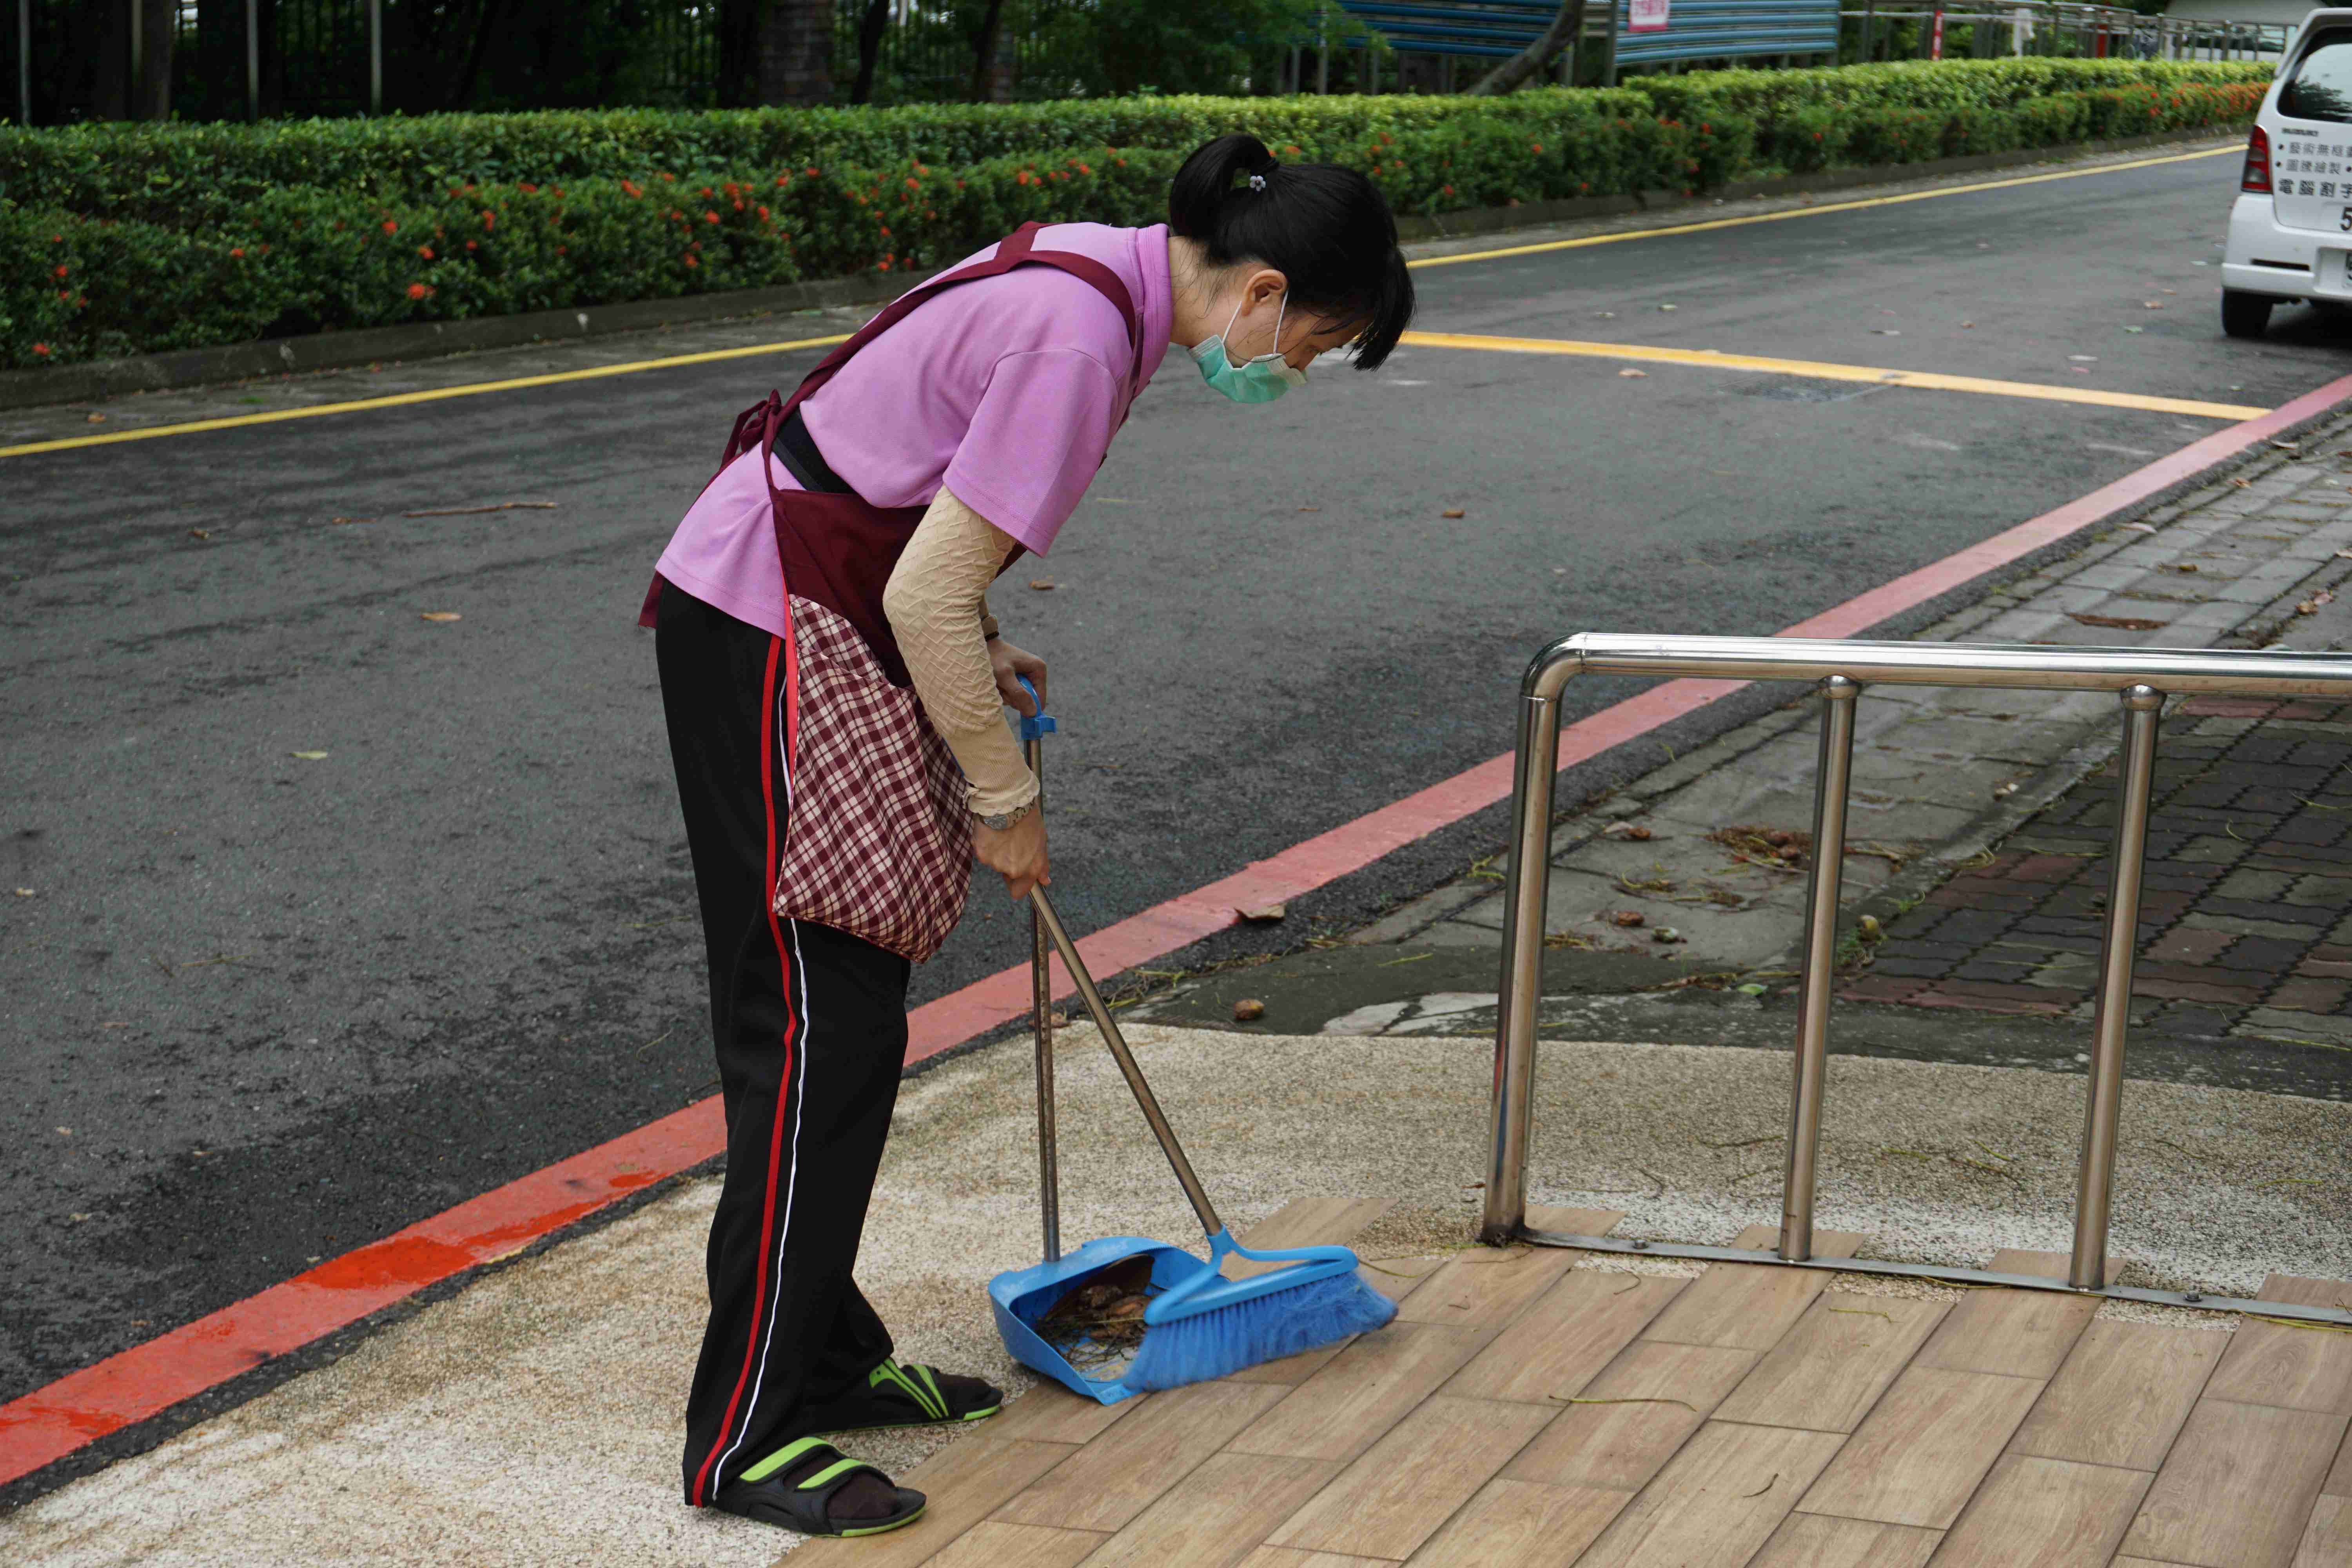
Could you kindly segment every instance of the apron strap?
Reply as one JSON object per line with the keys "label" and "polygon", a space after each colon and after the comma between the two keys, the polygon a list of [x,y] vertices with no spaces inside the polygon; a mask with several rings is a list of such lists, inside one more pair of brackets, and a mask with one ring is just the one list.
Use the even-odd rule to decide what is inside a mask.
{"label": "apron strap", "polygon": [[1034,220],[1025,223],[1001,242],[992,257],[928,280],[899,296],[824,358],[766,421],[770,441],[782,417],[822,387],[853,355],[939,290],[961,282],[1003,275],[1024,264],[1045,265],[1067,272],[1094,287],[1118,310],[1128,331],[1131,351],[1130,392],[1141,380],[1142,324],[1126,284],[1112,269],[1093,258],[1074,253],[1034,249],[1034,240],[1044,223]]}

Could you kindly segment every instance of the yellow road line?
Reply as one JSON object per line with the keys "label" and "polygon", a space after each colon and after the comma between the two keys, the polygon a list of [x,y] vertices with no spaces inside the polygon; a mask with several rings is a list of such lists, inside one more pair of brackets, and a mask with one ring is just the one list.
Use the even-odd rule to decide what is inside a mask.
{"label": "yellow road line", "polygon": [[837,344],[846,341],[846,333],[615,363],[580,370],[467,384],[380,396],[43,441],[0,447],[0,458],[113,444],[284,421],[421,404],[488,393],[533,387]]}
{"label": "yellow road line", "polygon": [[2239,153],[2242,150],[2234,144],[2222,148],[1927,190],[1788,208],[1769,213],[1743,215],[1685,224],[1621,231],[1581,237],[1414,259],[1408,268],[1420,268],[1502,258],[1661,237],[1691,234],[1795,218],[1908,203]]}
{"label": "yellow road line", "polygon": [[[408,393],[0,447],[0,458],[384,408],[835,344],[846,339],[835,335],[616,363],[574,371],[458,384]],[[1424,268],[1712,230],[2123,171],[2235,153],[2231,147],[2053,173],[1669,226],[1414,260],[1408,266]],[[2073,389],[2049,387],[2030,395],[2052,399],[2185,411],[2225,405],[2180,404],[2168,400],[2119,401],[2122,395],[2067,395]],[[1906,376],[1901,384],[1927,385],[1935,379],[1874,371],[1857,378],[1873,380]],[[2024,384],[1986,383],[1955,389],[1979,391]],[[1757,362],[1742,368],[1762,368],[1783,362]],[[1733,356],[1704,356],[1727,363]],[[1944,384],[1969,379],[1945,377]],[[1823,374],[1818,370],[1789,374]]]}
{"label": "yellow road line", "polygon": [[1658,363],[2014,397],[2177,414],[2236,422],[2268,413],[2266,408],[2067,386],[1673,348],[1572,341],[1409,331],[1400,341],[1413,345]]}

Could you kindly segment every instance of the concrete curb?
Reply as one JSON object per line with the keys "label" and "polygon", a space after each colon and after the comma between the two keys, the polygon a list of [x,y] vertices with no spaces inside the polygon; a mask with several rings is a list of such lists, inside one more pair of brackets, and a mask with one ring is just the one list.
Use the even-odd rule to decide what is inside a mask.
{"label": "concrete curb", "polygon": [[[876,274],[764,288],[466,320],[320,333],[35,370],[0,372],[0,409],[22,408],[278,375],[699,323],[732,317],[882,303],[903,290],[905,277]],[[1663,192],[1552,201],[1399,218],[1400,237],[1408,244],[1638,213],[1663,214],[1736,201],[1796,196],[2038,163],[2071,162],[2152,146],[2201,144],[2172,133],[1946,159],[1913,164],[1885,164],[1738,182],[1699,197]]]}

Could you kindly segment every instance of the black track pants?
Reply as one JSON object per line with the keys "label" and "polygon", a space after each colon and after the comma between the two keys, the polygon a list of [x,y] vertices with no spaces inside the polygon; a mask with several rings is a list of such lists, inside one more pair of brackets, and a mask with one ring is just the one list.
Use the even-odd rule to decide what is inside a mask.
{"label": "black track pants", "polygon": [[908,960],[842,931],[772,916],[768,898],[790,794],[780,735],[781,641],[667,584],[661,594],[656,642],[662,692],[709,954],[713,1027],[728,1128],[728,1167],[707,1250],[710,1313],[688,1404],[684,1476],[687,1501],[705,1505],[720,1484],[796,1435],[795,1414],[846,1392],[892,1352],[889,1334],[851,1279],[863,1225],[906,1055]]}

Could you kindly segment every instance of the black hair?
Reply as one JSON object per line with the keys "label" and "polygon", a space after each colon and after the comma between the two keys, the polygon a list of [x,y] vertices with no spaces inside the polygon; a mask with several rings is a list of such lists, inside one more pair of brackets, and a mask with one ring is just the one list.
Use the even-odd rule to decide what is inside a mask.
{"label": "black hair", "polygon": [[1358,368],[1373,369],[1384,361],[1412,320],[1414,290],[1399,246],[1394,219],[1382,195],[1362,173],[1335,164],[1278,162],[1257,137],[1237,132],[1218,138],[1193,151],[1175,175],[1170,194],[1171,231],[1203,244],[1208,264],[1220,268],[1254,260],[1281,271],[1289,281],[1294,303],[1335,322],[1362,323],[1352,345]]}

